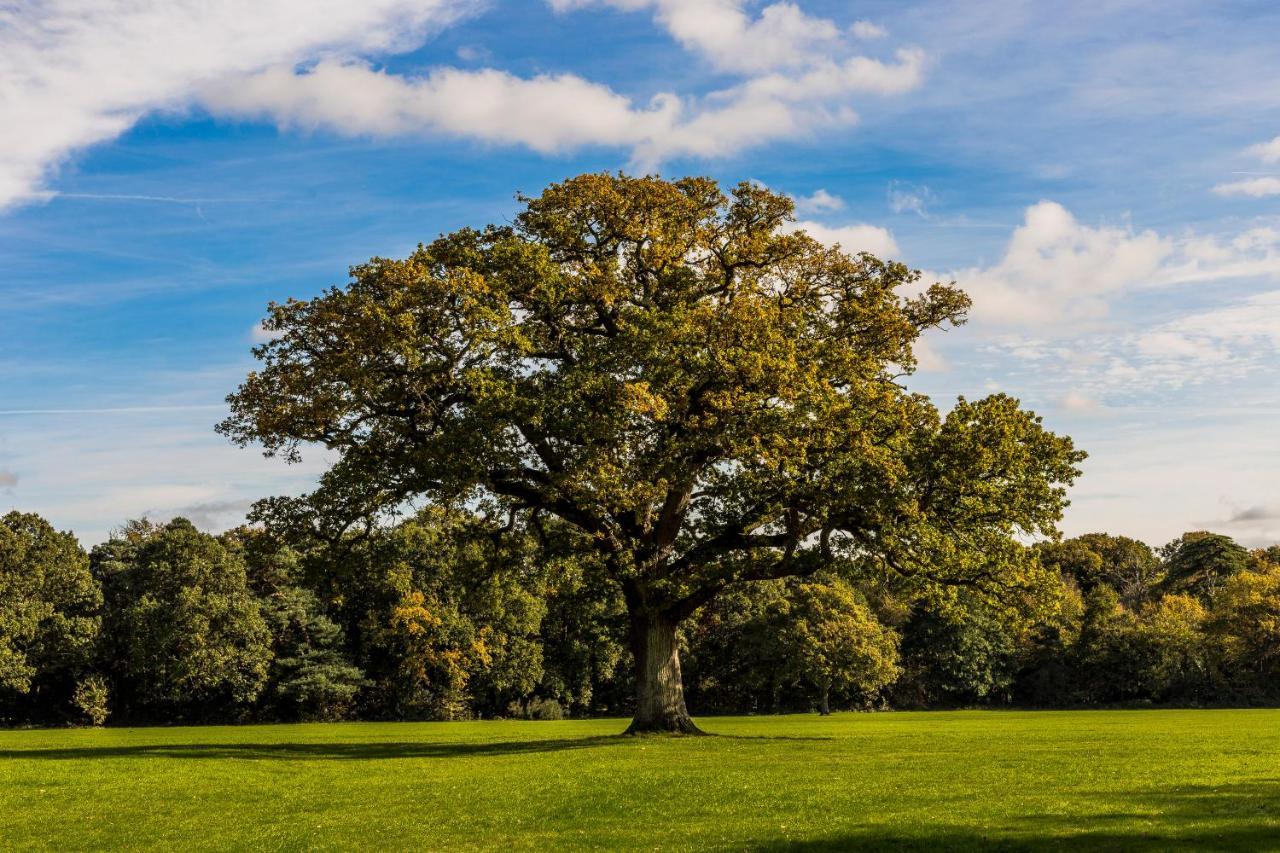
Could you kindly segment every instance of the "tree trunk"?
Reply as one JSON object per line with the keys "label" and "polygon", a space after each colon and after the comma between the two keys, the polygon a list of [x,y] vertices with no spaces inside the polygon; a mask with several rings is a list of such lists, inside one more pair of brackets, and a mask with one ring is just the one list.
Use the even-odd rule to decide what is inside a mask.
{"label": "tree trunk", "polygon": [[633,613],[630,622],[630,643],[635,662],[636,706],[634,717],[626,734],[662,733],[702,734],[688,714],[685,703],[676,635],[677,622],[660,614]]}
{"label": "tree trunk", "polygon": [[820,706],[819,711],[820,715],[825,716],[830,715],[829,696],[830,688],[829,684],[824,683],[821,687],[820,694]]}

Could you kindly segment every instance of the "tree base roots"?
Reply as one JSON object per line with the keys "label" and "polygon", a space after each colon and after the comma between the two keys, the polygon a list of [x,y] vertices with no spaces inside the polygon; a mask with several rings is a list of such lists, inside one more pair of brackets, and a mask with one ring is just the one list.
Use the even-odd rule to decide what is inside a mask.
{"label": "tree base roots", "polygon": [[708,733],[701,730],[690,717],[684,716],[654,720],[645,721],[633,720],[624,734],[628,736],[674,735],[704,736]]}

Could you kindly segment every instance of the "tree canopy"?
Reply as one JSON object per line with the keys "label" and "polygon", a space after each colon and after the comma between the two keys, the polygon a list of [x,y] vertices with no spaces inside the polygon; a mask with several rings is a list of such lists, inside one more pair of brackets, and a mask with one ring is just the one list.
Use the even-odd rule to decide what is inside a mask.
{"label": "tree canopy", "polygon": [[1019,536],[1052,536],[1083,454],[1007,396],[958,401],[947,415],[903,384],[916,365],[913,344],[925,330],[961,324],[970,300],[954,286],[922,283],[907,266],[824,245],[793,228],[790,199],[745,182],[726,196],[712,180],[588,174],[552,186],[524,203],[513,225],[455,231],[399,260],[377,258],[351,269],[351,283],[313,298],[273,305],[263,326],[275,337],[254,351],[262,364],[229,399],[233,413],[218,428],[231,439],[295,460],[309,443],[338,452],[313,504],[355,519],[417,499],[469,505],[534,529],[551,515],[579,530],[619,586],[628,611],[637,685],[636,730],[694,730],[684,705],[674,630],[681,621],[732,583],[813,573],[843,561],[859,561],[949,584],[982,585],[1014,581],[1027,565]]}
{"label": "tree canopy", "polygon": [[111,643],[105,652],[120,687],[119,701],[129,713],[151,717],[196,718],[223,703],[247,706],[262,690],[271,656],[270,637],[257,600],[249,590],[243,556],[181,517],[162,525],[136,521],[91,553],[94,571],[103,582],[107,631]]}
{"label": "tree canopy", "polygon": [[33,514],[10,512],[0,518],[0,718],[11,694],[23,695],[28,703],[41,703],[41,696],[29,696],[34,689],[69,696],[75,680],[88,666],[99,626],[101,594],[90,573],[87,556],[72,534],[55,530],[47,521]]}

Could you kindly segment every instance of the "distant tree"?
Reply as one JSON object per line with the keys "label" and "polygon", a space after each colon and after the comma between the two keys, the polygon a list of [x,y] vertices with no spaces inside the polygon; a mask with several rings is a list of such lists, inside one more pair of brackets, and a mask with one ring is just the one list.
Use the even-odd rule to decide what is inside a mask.
{"label": "distant tree", "polygon": [[38,515],[11,512],[0,518],[0,716],[16,720],[47,719],[68,715],[77,681],[87,675],[100,623],[101,593],[89,570],[87,556],[72,534],[59,532]]}
{"label": "distant tree", "polygon": [[351,662],[345,651],[343,633],[339,625],[325,615],[314,593],[298,587],[286,587],[272,594],[260,604],[271,638],[272,656],[264,699],[272,717],[287,720],[335,720],[344,718],[354,708],[359,692],[369,684],[362,671]]}
{"label": "distant tree", "polygon": [[894,688],[894,695],[904,704],[914,707],[942,706],[947,707],[1004,703],[1010,698],[1018,667],[1020,619],[981,596],[962,591],[956,595],[929,595],[919,599],[902,630],[901,657],[902,677]]}
{"label": "distant tree", "polygon": [[1151,699],[1150,667],[1150,644],[1143,633],[1138,614],[1123,605],[1113,588],[1105,584],[1097,586],[1084,597],[1085,606],[1079,638],[1072,655],[1076,671],[1076,701],[1081,704],[1112,704]]}
{"label": "distant tree", "polygon": [[1211,598],[1230,577],[1251,567],[1255,563],[1248,551],[1229,537],[1204,531],[1188,532],[1162,548],[1160,552],[1164,562],[1166,577],[1164,585],[1167,592],[1191,594],[1204,600]]}
{"label": "distant tree", "polygon": [[697,731],[686,710],[676,631],[688,616],[735,583],[810,574],[852,557],[940,582],[997,585],[1016,575],[1025,558],[1017,535],[1052,534],[1082,454],[1006,396],[957,403],[946,416],[899,381],[916,366],[912,346],[924,330],[961,323],[970,300],[955,287],[922,287],[908,267],[830,248],[791,228],[792,200],[754,184],[741,183],[728,199],[710,179],[661,180],[595,173],[553,185],[525,203],[513,226],[456,231],[400,260],[376,259],[352,269],[351,284],[313,299],[272,306],[264,325],[274,336],[254,351],[263,364],[229,399],[233,414],[218,428],[233,441],[294,459],[312,442],[338,454],[313,503],[340,514],[424,498],[446,506],[466,500],[520,526],[551,515],[581,530],[627,606],[637,698],[631,731]]}
{"label": "distant tree", "polygon": [[330,617],[322,600],[305,585],[305,566],[300,554],[264,528],[244,526],[225,533],[220,538],[224,546],[244,557],[248,587],[256,596],[271,638],[272,659],[265,688],[260,698],[262,714],[271,719],[296,720],[332,720],[344,718],[354,709],[360,691],[369,684],[362,671],[350,660],[344,629]]}
{"label": "distant tree", "polygon": [[229,717],[245,712],[264,687],[271,655],[270,636],[258,603],[248,586],[243,557],[212,536],[199,532],[188,520],[179,518],[163,525],[133,521],[90,555],[95,573],[102,581],[106,599],[105,617],[106,653],[115,682],[114,695],[128,716],[170,719]]}
{"label": "distant tree", "polygon": [[1083,592],[1089,592],[1099,584],[1107,584],[1119,594],[1122,602],[1128,607],[1136,609],[1149,600],[1162,579],[1162,566],[1156,555],[1149,546],[1135,539],[1102,533],[1090,533],[1071,539],[1040,544],[1037,548],[1042,563],[1061,572],[1075,581]]}
{"label": "distant tree", "polygon": [[1204,631],[1207,614],[1204,606],[1192,596],[1175,594],[1166,596],[1145,609],[1136,625],[1136,643],[1140,666],[1140,686],[1146,698],[1159,702],[1204,700],[1210,685],[1213,653]]}
{"label": "distant tree", "polygon": [[626,610],[616,586],[605,577],[594,554],[589,552],[577,556],[567,555],[553,558],[549,566],[545,613],[539,630],[544,672],[538,692],[556,701],[573,713],[619,713],[629,698],[630,661],[626,643]]}
{"label": "distant tree", "polygon": [[110,716],[110,696],[109,687],[105,678],[98,673],[91,673],[77,683],[72,699],[72,704],[81,717],[79,721],[94,726],[102,726]]}
{"label": "distant tree", "polygon": [[1280,566],[1280,544],[1254,550],[1252,554],[1256,561],[1261,564],[1266,564],[1274,566]]}
{"label": "distant tree", "polygon": [[1104,582],[1104,569],[1102,557],[1086,543],[1077,538],[1058,541],[1048,541],[1037,544],[1034,549],[1040,561],[1045,567],[1056,571],[1079,587],[1084,592],[1090,591],[1099,584]]}
{"label": "distant tree", "polygon": [[780,640],[782,629],[790,608],[785,580],[777,579],[733,586],[718,596],[685,625],[682,632],[687,647],[681,658],[688,663],[688,689],[701,708],[725,712],[741,711],[778,713],[784,710],[801,710],[809,701],[794,689],[794,669],[790,667]]}
{"label": "distant tree", "polygon": [[865,699],[871,698],[898,676],[898,635],[881,625],[865,602],[849,584],[837,578],[824,578],[797,583],[790,592],[791,605],[781,642],[797,674],[817,690],[820,714],[830,714],[830,698],[832,690],[846,691]]}
{"label": "distant tree", "polygon": [[1034,615],[1020,645],[1019,666],[1014,689],[1014,701],[1024,705],[1061,707],[1076,702],[1076,674],[1073,664],[1073,651],[1080,636],[1085,609],[1084,595],[1073,578],[1064,575],[1060,580],[1050,605]]}
{"label": "distant tree", "polygon": [[1224,658],[1224,668],[1230,688],[1250,699],[1275,699],[1280,696],[1280,565],[1264,562],[1256,570],[1236,573],[1226,580],[1212,602],[1208,629],[1221,645]]}
{"label": "distant tree", "polygon": [[533,542],[525,535],[511,535],[470,513],[430,508],[372,537],[365,591],[355,596],[363,602],[362,627],[366,670],[375,683],[376,700],[394,716],[452,719],[476,713],[503,713],[510,703],[531,694],[542,678],[542,649],[537,637],[545,609],[545,580]]}

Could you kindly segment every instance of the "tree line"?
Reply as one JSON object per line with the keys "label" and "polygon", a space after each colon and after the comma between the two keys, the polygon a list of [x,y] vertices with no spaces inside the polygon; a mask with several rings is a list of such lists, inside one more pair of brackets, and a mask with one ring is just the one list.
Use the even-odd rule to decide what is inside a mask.
{"label": "tree line", "polygon": [[[635,700],[625,603],[592,552],[581,548],[570,525],[518,530],[471,512],[430,508],[398,522],[330,533],[299,522],[295,498],[260,503],[259,522],[214,537],[181,518],[165,523],[133,521],[89,551],[36,515],[13,512],[0,519],[0,720],[9,725],[380,719],[552,718],[633,713]],[[1194,531],[1157,550],[1128,537],[1094,534],[1030,546],[1021,583],[1003,592],[917,581],[856,565],[812,575],[735,585],[694,614],[679,630],[686,696],[696,713],[762,713],[835,709],[1275,704],[1280,694],[1280,546],[1250,552],[1224,535]]]}

